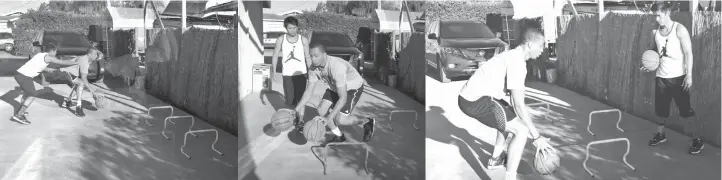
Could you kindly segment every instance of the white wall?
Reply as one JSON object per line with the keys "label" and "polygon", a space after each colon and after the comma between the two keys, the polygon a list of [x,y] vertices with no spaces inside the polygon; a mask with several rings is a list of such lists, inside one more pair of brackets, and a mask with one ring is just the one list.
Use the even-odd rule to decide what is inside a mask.
{"label": "white wall", "polygon": [[251,18],[262,18],[262,16],[258,17],[250,17],[248,10],[250,8],[259,8],[257,7],[245,7],[243,3],[261,3],[260,1],[248,2],[242,2],[238,0],[239,29],[238,34],[238,63],[240,100],[242,100],[252,92],[252,68],[253,64],[264,62],[262,41],[261,43],[260,39],[257,34],[257,31],[254,27]]}
{"label": "white wall", "polygon": [[263,20],[263,32],[284,32],[286,31],[284,27],[283,26],[283,21],[281,20]]}

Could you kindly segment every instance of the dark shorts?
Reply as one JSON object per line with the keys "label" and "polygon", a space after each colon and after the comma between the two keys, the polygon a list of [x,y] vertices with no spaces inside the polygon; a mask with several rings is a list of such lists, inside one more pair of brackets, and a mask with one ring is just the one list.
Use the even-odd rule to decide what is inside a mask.
{"label": "dark shorts", "polygon": [[[345,104],[340,111],[342,113],[346,115],[350,115],[360,98],[363,92],[363,87],[362,87],[358,89],[352,89],[347,91],[347,97],[348,99]],[[337,101],[338,101],[339,97],[337,93],[332,91],[329,89],[327,89],[324,94],[322,99],[325,100],[332,102],[332,107],[334,106]]]}
{"label": "dark shorts", "polygon": [[494,128],[503,133],[506,129],[506,123],[512,120],[517,117],[517,116],[512,107],[506,102],[502,100],[497,100],[487,96],[484,96],[475,101],[469,101],[459,95],[458,100],[458,105],[462,112],[471,117],[474,118],[486,126]]}
{"label": "dark shorts", "polygon": [[307,74],[300,74],[302,75],[288,76],[283,76],[283,82],[284,94],[286,101],[286,105],[288,105],[292,107],[297,105],[301,98],[302,97],[307,85]]}
{"label": "dark shorts", "polygon": [[691,117],[695,115],[695,111],[691,108],[690,95],[688,91],[684,91],[683,88],[684,78],[687,76],[685,75],[679,77],[673,78],[665,78],[655,77],[655,111],[658,117],[669,117],[670,113],[670,105],[673,99],[679,110],[679,116],[686,118]]}
{"label": "dark shorts", "polygon": [[25,96],[30,97],[35,97],[36,95],[37,89],[36,91],[33,79],[34,78],[29,77],[19,73],[17,73],[14,77],[17,82],[19,86],[23,91]]}

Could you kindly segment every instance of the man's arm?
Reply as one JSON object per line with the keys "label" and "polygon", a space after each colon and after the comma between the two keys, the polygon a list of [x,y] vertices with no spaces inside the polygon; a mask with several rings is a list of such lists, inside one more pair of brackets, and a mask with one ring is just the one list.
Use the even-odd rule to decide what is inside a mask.
{"label": "man's arm", "polygon": [[47,56],[45,57],[45,61],[46,63],[50,63],[57,64],[67,66],[79,64],[76,62],[77,58],[77,57],[74,58],[70,60],[61,60],[53,56]]}
{"label": "man's arm", "polygon": [[677,27],[677,37],[679,38],[684,56],[685,71],[689,78],[690,77],[692,76],[693,64],[693,54],[692,45],[689,33],[687,29],[684,25],[680,24]]}
{"label": "man's arm", "polygon": [[528,112],[527,107],[524,102],[525,96],[525,90],[521,89],[512,89],[511,92],[513,108],[517,115],[527,126],[532,137],[530,138],[536,139],[540,137],[540,135],[532,121],[531,117],[530,117]]}
{"label": "man's arm", "polygon": [[272,67],[271,74],[275,74],[277,66],[277,61],[279,54],[281,54],[283,38],[286,36],[282,36],[278,38],[277,37],[272,58]]}
{"label": "man's arm", "polygon": [[303,40],[304,52],[307,69],[310,69],[311,64],[310,47],[310,42],[306,37],[302,36],[299,36],[304,39]]}
{"label": "man's arm", "polygon": [[301,113],[303,112],[301,112],[310,99],[313,91],[317,83],[322,82],[317,80],[319,79],[316,77],[314,72],[310,72],[308,73],[307,84],[306,89],[305,89],[303,94],[299,102],[295,108],[295,110]]}

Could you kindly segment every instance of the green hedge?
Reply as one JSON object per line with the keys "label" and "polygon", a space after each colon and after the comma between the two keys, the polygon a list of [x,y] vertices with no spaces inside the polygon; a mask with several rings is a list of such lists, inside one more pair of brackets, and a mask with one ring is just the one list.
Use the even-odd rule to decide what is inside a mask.
{"label": "green hedge", "polygon": [[32,41],[38,41],[39,36],[42,31],[48,29],[71,30],[80,31],[87,35],[90,25],[111,25],[111,20],[109,16],[91,15],[82,15],[62,12],[40,11],[32,11],[31,9],[28,13],[21,15],[19,20],[15,21],[13,31],[16,47],[16,54],[23,56],[32,54]]}
{"label": "green hedge", "polygon": [[372,25],[371,19],[367,18],[363,18],[352,16],[328,13],[310,12],[303,12],[305,13],[295,16],[295,17],[299,19],[299,25],[301,30],[301,34],[308,36],[310,31],[323,31],[342,32],[348,34],[354,43],[357,41],[357,35],[360,27],[371,27]]}
{"label": "green hedge", "polygon": [[468,2],[462,1],[430,1],[425,4],[426,14],[426,18],[431,21],[442,20],[474,20],[484,22],[486,22],[487,14],[496,13],[501,13],[502,9],[505,5],[506,1],[496,0],[491,1],[472,1]]}

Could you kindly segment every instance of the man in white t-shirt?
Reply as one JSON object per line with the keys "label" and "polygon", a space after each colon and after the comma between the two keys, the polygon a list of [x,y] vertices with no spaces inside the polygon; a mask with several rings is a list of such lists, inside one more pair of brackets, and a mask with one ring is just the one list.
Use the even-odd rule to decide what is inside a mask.
{"label": "man in white t-shirt", "polygon": [[[691,154],[699,154],[704,147],[704,143],[701,138],[697,133],[704,127],[699,125],[697,120],[691,120],[695,116],[695,112],[691,106],[690,89],[692,85],[693,53],[689,32],[685,26],[672,20],[670,15],[675,2],[662,2],[652,5],[652,11],[654,12],[655,18],[660,27],[652,31],[654,39],[652,43],[660,56],[660,62],[659,66],[656,70],[655,87],[655,109],[656,115],[662,119],[658,127],[658,131],[649,142],[649,146],[656,146],[667,141],[664,131],[666,124],[666,120],[670,114],[670,105],[673,99],[679,110],[679,116],[688,120],[694,125],[692,134],[693,134],[692,144],[688,151]],[[641,67],[643,71],[650,72],[651,70]]]}
{"label": "man in white t-shirt", "polygon": [[27,125],[31,123],[26,117],[26,110],[33,102],[37,94],[34,83],[33,78],[37,77],[43,70],[47,68],[50,63],[62,66],[69,66],[77,64],[76,59],[66,60],[61,60],[56,57],[57,49],[54,44],[50,44],[45,46],[46,52],[36,54],[26,63],[17,70],[18,74],[14,77],[23,91],[22,105],[18,111],[11,117],[11,120]]}
{"label": "man in white t-shirt", "polygon": [[321,103],[316,108],[320,117],[327,121],[327,125],[335,136],[329,142],[343,142],[347,139],[336,125],[354,125],[363,124],[364,134],[363,141],[367,142],[372,138],[374,131],[374,126],[375,120],[372,118],[367,118],[355,115],[351,115],[363,92],[364,79],[350,63],[340,58],[328,55],[323,45],[319,44],[312,44],[310,51],[312,61],[312,65],[309,72],[308,85],[300,101],[294,110],[299,113],[300,119],[302,119],[306,104],[310,99],[316,86],[326,84],[328,88],[323,95]]}
{"label": "man in white t-shirt", "polygon": [[[524,147],[529,136],[534,140],[533,144],[543,153],[554,153],[554,149],[549,146],[546,139],[541,137],[531,119],[524,101],[525,97],[526,60],[537,58],[544,50],[544,38],[541,32],[535,29],[527,29],[524,35],[524,41],[516,48],[497,55],[481,65],[461,89],[458,99],[458,104],[462,112],[488,126],[494,128],[497,132],[495,147],[487,167],[493,169],[506,165],[506,180],[515,180],[518,166],[520,162]],[[503,132],[514,133],[508,148],[508,156],[502,156],[505,139]],[[511,92],[511,99],[506,94],[507,90]]]}

